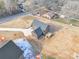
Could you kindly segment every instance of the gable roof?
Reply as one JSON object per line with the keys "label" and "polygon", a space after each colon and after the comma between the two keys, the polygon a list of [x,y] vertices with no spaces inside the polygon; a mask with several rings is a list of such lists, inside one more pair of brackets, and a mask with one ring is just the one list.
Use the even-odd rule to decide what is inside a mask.
{"label": "gable roof", "polygon": [[19,59],[19,58],[22,54],[24,52],[11,41],[8,42],[8,43],[1,48],[0,49],[0,59]]}
{"label": "gable roof", "polygon": [[5,40],[1,42],[0,43],[0,48],[1,48],[9,42],[11,40]]}
{"label": "gable roof", "polygon": [[43,34],[43,33],[40,27],[36,29],[35,28],[34,33],[36,33],[38,40]]}
{"label": "gable roof", "polygon": [[47,29],[48,25],[40,21],[35,19],[32,24],[32,26],[36,27],[34,28],[39,28],[40,27],[42,31],[45,31]]}
{"label": "gable roof", "polygon": [[[35,54],[36,54],[34,50],[32,45],[31,45],[29,41],[24,38],[22,38],[14,40],[15,44],[19,47],[21,48],[21,49],[24,53],[23,52],[24,59],[30,59],[28,58],[35,59]],[[31,53],[31,57],[30,55]],[[31,52],[28,52],[29,51]]]}

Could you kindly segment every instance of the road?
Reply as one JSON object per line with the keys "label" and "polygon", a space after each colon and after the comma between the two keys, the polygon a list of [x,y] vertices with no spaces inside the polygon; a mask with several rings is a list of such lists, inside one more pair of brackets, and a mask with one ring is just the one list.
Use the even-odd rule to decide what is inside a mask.
{"label": "road", "polygon": [[18,14],[6,17],[0,19],[0,24],[8,21],[13,20],[16,18],[24,16],[26,16],[26,13],[20,13]]}

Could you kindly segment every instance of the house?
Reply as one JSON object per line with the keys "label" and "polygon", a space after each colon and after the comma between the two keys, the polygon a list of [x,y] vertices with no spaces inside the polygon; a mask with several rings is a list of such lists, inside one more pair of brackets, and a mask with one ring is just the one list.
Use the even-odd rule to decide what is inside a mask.
{"label": "house", "polygon": [[55,12],[51,11],[43,15],[42,16],[42,17],[50,19],[54,19],[59,18],[59,15]]}
{"label": "house", "polygon": [[35,57],[36,54],[31,43],[26,39],[24,38],[21,38],[14,40],[14,42],[19,48],[20,46],[20,48],[24,53],[23,52],[24,59],[36,59],[36,55]]}
{"label": "house", "polygon": [[42,16],[44,14],[48,13],[50,11],[48,9],[44,7],[40,7],[40,8],[33,10],[32,13],[33,15],[37,15]]}
{"label": "house", "polygon": [[49,29],[49,25],[38,20],[33,20],[33,22],[31,26],[33,27],[33,29],[39,28],[40,26],[40,28],[43,32],[45,35],[47,33]]}
{"label": "house", "polygon": [[41,16],[48,19],[52,19],[51,18],[48,14],[48,13],[45,14]]}
{"label": "house", "polygon": [[32,35],[39,39],[41,37],[44,35],[43,32],[39,26],[38,28],[36,28],[32,33],[34,34]]}
{"label": "house", "polygon": [[8,41],[7,43],[0,48],[0,59],[20,59],[20,58],[22,55],[23,51],[17,46],[15,44],[13,41]]}

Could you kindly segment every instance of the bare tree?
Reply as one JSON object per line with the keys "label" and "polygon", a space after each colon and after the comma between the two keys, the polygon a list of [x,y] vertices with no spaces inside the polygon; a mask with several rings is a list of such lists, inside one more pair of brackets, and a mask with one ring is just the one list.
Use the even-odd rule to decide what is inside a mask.
{"label": "bare tree", "polygon": [[3,0],[5,4],[6,11],[10,14],[13,14],[11,13],[16,12],[17,8],[17,0]]}
{"label": "bare tree", "polygon": [[68,3],[63,6],[60,13],[64,15],[68,18],[79,18],[79,1],[68,1]]}
{"label": "bare tree", "polygon": [[0,16],[4,16],[5,12],[6,12],[4,4],[5,3],[1,0],[0,1]]}

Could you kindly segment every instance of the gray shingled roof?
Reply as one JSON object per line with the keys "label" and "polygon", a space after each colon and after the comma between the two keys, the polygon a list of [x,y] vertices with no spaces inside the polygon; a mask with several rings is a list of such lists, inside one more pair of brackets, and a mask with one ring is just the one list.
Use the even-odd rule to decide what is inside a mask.
{"label": "gray shingled roof", "polygon": [[8,42],[8,43],[1,48],[0,49],[0,59],[19,59],[19,58],[22,54],[24,52],[11,41]]}
{"label": "gray shingled roof", "polygon": [[47,29],[48,25],[49,24],[46,24],[38,20],[34,20],[32,24],[32,26],[34,26],[36,28],[40,27],[42,31],[45,31]]}
{"label": "gray shingled roof", "polygon": [[36,33],[38,40],[42,35],[43,37],[43,33],[40,27],[36,29],[35,28],[34,33]]}

